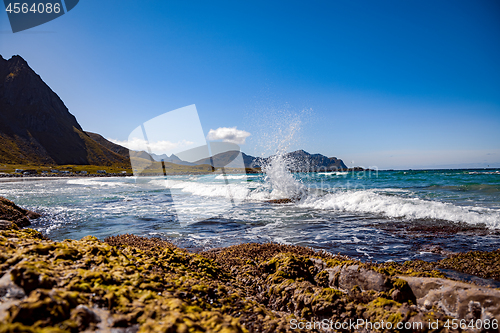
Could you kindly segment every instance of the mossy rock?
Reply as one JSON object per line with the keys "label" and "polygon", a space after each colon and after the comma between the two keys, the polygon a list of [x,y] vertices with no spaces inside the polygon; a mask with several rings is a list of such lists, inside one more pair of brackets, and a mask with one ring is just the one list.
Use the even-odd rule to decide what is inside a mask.
{"label": "mossy rock", "polygon": [[[8,311],[8,316],[0,319],[0,332],[73,332],[96,329],[98,313],[105,314],[110,318],[103,318],[99,325],[109,325],[108,329],[123,328],[142,332],[159,331],[218,332],[290,332],[290,318],[309,321],[323,319],[342,322],[346,318],[390,321],[444,318],[437,308],[425,313],[417,307],[407,310],[414,304],[412,296],[397,297],[411,290],[405,280],[395,276],[411,270],[424,274],[431,272],[422,264],[385,264],[361,263],[338,256],[315,252],[308,248],[284,246],[275,244],[249,244],[222,249],[203,255],[188,252],[160,239],[151,239],[130,235],[115,236],[105,243],[92,236],[76,241],[52,242],[32,229],[0,231],[0,273],[9,272],[13,282],[24,289],[30,296],[20,300],[14,300]],[[344,270],[355,276],[379,274],[386,279],[390,290],[366,290],[366,286],[356,283],[343,292],[330,285],[330,271],[338,271],[340,277]]]}

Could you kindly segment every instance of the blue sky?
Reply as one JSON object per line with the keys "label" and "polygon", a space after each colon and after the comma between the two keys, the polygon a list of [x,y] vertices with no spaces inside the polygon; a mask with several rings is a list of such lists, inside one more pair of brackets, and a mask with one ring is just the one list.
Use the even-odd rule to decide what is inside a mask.
{"label": "blue sky", "polygon": [[85,130],[96,132],[108,138],[124,141],[137,126],[165,112],[195,103],[206,136],[211,129],[236,127],[251,134],[241,146],[243,151],[255,155],[270,154],[281,141],[289,126],[299,119],[300,129],[288,146],[289,150],[301,149],[343,159],[347,165],[376,166],[380,168],[419,168],[500,165],[500,11],[500,3],[495,1],[213,1],[112,1],[82,0],[72,11],[55,20],[24,32],[12,34],[5,12],[0,15],[0,53],[5,59],[19,53],[61,98]]}

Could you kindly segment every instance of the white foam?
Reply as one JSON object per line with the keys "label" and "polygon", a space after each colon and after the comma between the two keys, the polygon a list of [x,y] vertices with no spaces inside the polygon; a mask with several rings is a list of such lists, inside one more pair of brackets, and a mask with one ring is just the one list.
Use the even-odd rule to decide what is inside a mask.
{"label": "white foam", "polygon": [[209,197],[218,197],[235,198],[240,200],[244,200],[249,194],[249,190],[247,187],[235,184],[222,184],[207,184],[196,182],[179,182],[170,187],[173,189],[179,189],[183,192],[187,192],[195,195]]}
{"label": "white foam", "polygon": [[220,174],[215,177],[215,179],[221,180],[230,179],[235,179],[233,180],[240,179],[245,179],[248,177],[245,175],[224,175]]}
{"label": "white foam", "polygon": [[67,181],[67,184],[79,185],[90,186],[106,186],[113,187],[122,186],[126,184],[125,182],[110,181],[91,179],[85,179],[79,178],[81,179],[72,179]]}
{"label": "white foam", "polygon": [[339,175],[346,175],[349,173],[347,172],[321,172],[316,174],[319,175],[334,176]]}
{"label": "white foam", "polygon": [[[152,185],[150,186],[155,186],[167,188],[170,188],[183,183],[189,183],[179,180],[160,178],[154,178],[156,179],[146,180],[145,184],[140,184],[144,186]],[[145,180],[140,179],[143,181]]]}
{"label": "white foam", "polygon": [[373,189],[373,191],[378,192],[385,192],[404,193],[411,193],[411,191],[405,189],[393,188],[383,188],[379,189]]}
{"label": "white foam", "polygon": [[60,223],[54,223],[45,228],[37,228],[38,231],[43,232],[48,235],[54,230],[55,230],[61,227],[63,225]]}
{"label": "white foam", "polygon": [[500,229],[500,211],[495,209],[466,206],[458,206],[448,203],[418,199],[419,198],[404,198],[379,194],[369,190],[364,190],[360,191],[351,191],[334,193],[321,197],[307,197],[299,206],[306,208],[322,209],[327,210],[377,214],[392,218],[429,219],[444,220],[454,222],[463,222],[471,224],[485,224],[488,228]]}
{"label": "white foam", "polygon": [[[291,196],[290,192],[295,193],[297,188],[303,189],[303,185],[297,182],[292,175],[292,188],[285,187],[273,188],[270,183],[265,183],[255,182],[251,183],[243,182],[235,182],[234,180],[228,184],[224,184],[219,182],[211,182],[207,179],[188,180],[172,179],[143,179],[142,186],[149,187],[168,188],[173,190],[172,194],[174,197],[180,192],[197,196],[217,198],[216,197],[234,200],[239,202],[244,200],[261,201],[276,199],[287,198]],[[237,181],[240,176],[235,176]],[[217,175],[216,179],[223,175]]]}
{"label": "white foam", "polygon": [[468,172],[468,174],[479,175],[500,175],[500,171],[495,171],[489,172],[482,171],[478,172]]}

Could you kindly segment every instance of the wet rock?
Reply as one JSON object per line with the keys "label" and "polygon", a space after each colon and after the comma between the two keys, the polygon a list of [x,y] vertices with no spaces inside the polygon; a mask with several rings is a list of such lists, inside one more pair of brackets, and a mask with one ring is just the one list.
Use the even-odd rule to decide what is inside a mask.
{"label": "wet rock", "polygon": [[391,293],[391,297],[394,301],[402,303],[401,302],[404,300],[402,294],[400,290],[396,289]]}
{"label": "wet rock", "polygon": [[351,265],[346,267],[342,267],[339,273],[338,280],[338,288],[345,290],[351,290],[355,286],[359,286],[363,290],[388,291],[391,289],[388,281],[388,277],[380,273],[361,267],[358,265]]}
{"label": "wet rock", "polygon": [[23,228],[31,225],[31,223],[28,218],[29,217],[23,216],[25,217],[22,217],[13,221],[19,228]]}
{"label": "wet rock", "polygon": [[[308,256],[312,262],[316,265],[314,260],[320,260],[324,266],[324,260],[338,257],[326,252],[314,251],[313,249],[300,246],[271,243],[257,244],[259,243],[247,243],[226,247],[228,248],[215,249],[202,252],[200,254],[207,258],[211,259],[223,266],[229,268],[240,265],[244,265],[250,262],[269,260],[278,254],[283,253],[291,253],[299,255]],[[322,259],[316,259],[311,256],[319,257]]]}
{"label": "wet rock", "polygon": [[18,265],[11,270],[11,274],[12,278],[16,285],[20,286],[28,294],[32,291],[39,288],[50,289],[56,285],[57,281],[47,273],[47,270],[50,270],[44,262],[37,263],[33,263],[23,262]]}
{"label": "wet rock", "polygon": [[167,248],[175,248],[175,246],[171,243],[156,237],[148,238],[140,237],[135,235],[129,234],[123,234],[125,235],[111,236],[106,238],[105,241],[107,243],[114,246],[121,246],[125,245],[130,246],[144,250],[151,250]]}
{"label": "wet rock", "polygon": [[[354,287],[358,287],[362,290],[373,290],[381,292],[385,292],[390,290],[392,286],[388,276],[367,268],[363,267],[358,264],[353,264],[353,261],[349,261],[345,262],[341,262],[336,266],[332,268],[325,268],[324,271],[328,273],[329,286],[346,291],[350,291]],[[319,259],[315,259],[314,262],[316,269],[320,270],[329,264]]]}
{"label": "wet rock", "polygon": [[470,301],[468,305],[468,312],[466,316],[465,317],[466,320],[476,320],[481,319],[482,311],[482,307],[480,303],[479,302],[471,301]]}
{"label": "wet rock", "polygon": [[138,325],[132,325],[132,326],[124,328],[114,328],[116,327],[111,328],[111,333],[135,333],[139,331],[140,326]]}
{"label": "wet rock", "polygon": [[26,297],[24,290],[15,284],[12,279],[11,274],[7,273],[0,278],[0,300],[4,301],[9,300],[18,300],[22,299]]}
{"label": "wet rock", "polygon": [[490,252],[476,251],[471,251],[471,252],[455,254],[434,264],[437,268],[450,269],[460,272],[477,276],[487,279],[493,279],[500,282],[500,249]]}
{"label": "wet rock", "polygon": [[77,326],[79,331],[82,331],[88,328],[95,328],[97,323],[101,322],[101,318],[90,308],[84,305],[80,304],[71,312],[71,319],[75,322]]}
{"label": "wet rock", "polygon": [[30,229],[0,231],[0,287],[0,306],[0,331],[51,331],[76,332],[80,331],[135,332],[291,332],[290,320],[316,321],[324,319],[338,322],[361,319],[373,322],[413,322],[444,321],[448,318],[499,318],[500,291],[441,278],[426,277],[436,274],[421,263],[401,265],[363,263],[341,256],[337,256],[303,247],[274,244],[245,244],[206,252],[202,255],[188,252],[160,239],[123,235],[107,239],[107,243],[90,236],[77,241],[52,242]]}
{"label": "wet rock", "polygon": [[325,261],[318,258],[315,258],[311,257],[310,259],[312,262],[317,271],[322,271],[328,267],[327,263]]}
{"label": "wet rock", "polygon": [[21,228],[31,225],[29,219],[35,219],[41,216],[40,214],[22,208],[18,206],[13,202],[3,197],[0,197],[0,220],[4,220],[0,224],[0,230],[4,230],[8,228],[8,225],[4,221],[8,221],[12,222]]}
{"label": "wet rock", "polygon": [[423,246],[422,247],[422,251],[429,252],[442,255],[445,256],[449,256],[457,253],[453,252],[443,249],[441,246],[437,245],[425,245]]}
{"label": "wet rock", "polygon": [[332,287],[339,288],[340,288],[339,284],[339,280],[340,272],[342,268],[341,266],[335,266],[337,267],[329,268],[328,268],[323,271],[328,273],[328,285]]}
{"label": "wet rock", "polygon": [[298,200],[296,199],[284,198],[282,199],[274,199],[265,201],[268,203],[277,204],[283,204],[292,203]]}
{"label": "wet rock", "polygon": [[27,325],[32,325],[39,322],[42,325],[48,325],[57,323],[69,318],[71,309],[72,302],[71,299],[78,297],[75,294],[71,295],[67,292],[58,290],[48,290],[38,289],[30,294],[28,298],[22,301],[18,306],[14,306],[9,309],[10,314],[7,320],[13,323],[18,322]]}
{"label": "wet rock", "polygon": [[36,219],[42,216],[41,215],[41,214],[31,211],[27,210],[27,212],[26,216],[30,219]]}
{"label": "wet rock", "polygon": [[477,286],[461,282],[439,278],[412,277],[404,276],[400,276],[399,278],[407,281],[415,296],[417,301],[417,305],[427,310],[432,307],[440,308],[448,315],[458,318],[474,317],[477,316],[479,311],[489,313],[495,318],[500,319],[500,290]]}
{"label": "wet rock", "polygon": [[13,222],[4,220],[0,220],[0,230],[7,230],[12,228],[17,229],[18,229],[18,226]]}
{"label": "wet rock", "polygon": [[394,296],[393,299],[398,302],[411,302],[411,304],[416,304],[416,297],[407,281],[403,279],[398,278],[396,279],[392,279],[391,282],[394,290],[393,293]]}

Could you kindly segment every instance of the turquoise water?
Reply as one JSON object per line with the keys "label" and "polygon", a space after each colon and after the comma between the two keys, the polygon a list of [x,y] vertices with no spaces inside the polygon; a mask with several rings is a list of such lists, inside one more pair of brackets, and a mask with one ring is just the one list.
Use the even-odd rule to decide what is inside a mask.
{"label": "turquoise water", "polygon": [[[339,173],[304,173],[292,174],[276,169],[268,171],[266,175],[236,175],[174,176],[151,179],[113,178],[3,179],[0,183],[0,196],[5,196],[20,205],[42,213],[43,217],[32,225],[55,240],[78,239],[90,234],[101,238],[126,233],[167,238],[180,246],[196,250],[224,246],[246,242],[275,242],[308,246],[367,260],[377,261],[418,259],[435,260],[441,258],[445,253],[472,250],[491,250],[500,248],[500,170],[467,170],[383,171]],[[297,197],[297,202],[286,204],[274,204],[266,201],[286,197]]]}

